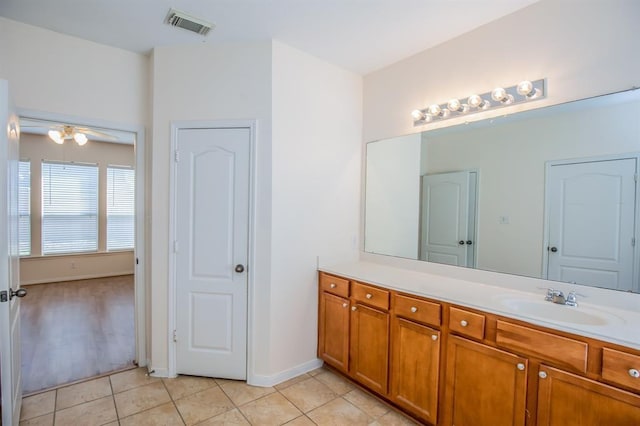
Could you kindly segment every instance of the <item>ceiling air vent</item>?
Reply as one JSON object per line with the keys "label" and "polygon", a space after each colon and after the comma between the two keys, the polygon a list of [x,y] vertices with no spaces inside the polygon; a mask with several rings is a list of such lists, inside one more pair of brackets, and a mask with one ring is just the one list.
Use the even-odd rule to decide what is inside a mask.
{"label": "ceiling air vent", "polygon": [[168,24],[172,26],[182,28],[196,33],[202,35],[207,35],[214,26],[212,23],[196,18],[185,13],[174,9],[170,9],[165,21]]}

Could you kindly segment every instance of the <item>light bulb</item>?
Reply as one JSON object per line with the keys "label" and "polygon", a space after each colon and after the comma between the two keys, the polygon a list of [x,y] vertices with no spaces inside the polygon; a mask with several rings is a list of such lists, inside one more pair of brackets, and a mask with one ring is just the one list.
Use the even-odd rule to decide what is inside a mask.
{"label": "light bulb", "polygon": [[417,110],[413,110],[411,114],[415,122],[416,121],[420,121],[425,119],[425,115],[421,110],[415,109]]}
{"label": "light bulb", "polygon": [[528,97],[533,91],[533,84],[529,81],[521,81],[517,86],[517,93],[521,95],[522,96],[526,96]]}
{"label": "light bulb", "polygon": [[484,100],[481,96],[477,95],[473,94],[475,95],[471,95],[468,99],[468,104],[470,107],[482,109],[486,109],[490,107],[490,102],[486,100]]}
{"label": "light bulb", "polygon": [[75,133],[73,137],[76,142],[79,146],[82,146],[86,144],[88,140],[85,134],[81,133]]}
{"label": "light bulb", "polygon": [[429,106],[428,111],[429,115],[434,116],[440,116],[442,112],[442,110],[440,106],[436,104]]}
{"label": "light bulb", "polygon": [[55,143],[59,144],[63,144],[64,142],[64,140],[60,131],[54,130],[50,130],[49,132],[48,130],[48,135]]}
{"label": "light bulb", "polygon": [[496,101],[501,102],[507,97],[507,93],[505,89],[500,87],[494,89],[491,94],[492,99]]}
{"label": "light bulb", "polygon": [[453,112],[457,112],[461,111],[462,107],[462,106],[461,102],[457,99],[452,99],[448,102],[447,106],[449,110]]}
{"label": "light bulb", "polygon": [[468,103],[470,107],[477,108],[480,104],[482,102],[482,98],[478,95],[474,95],[476,94],[472,95],[468,98]]}

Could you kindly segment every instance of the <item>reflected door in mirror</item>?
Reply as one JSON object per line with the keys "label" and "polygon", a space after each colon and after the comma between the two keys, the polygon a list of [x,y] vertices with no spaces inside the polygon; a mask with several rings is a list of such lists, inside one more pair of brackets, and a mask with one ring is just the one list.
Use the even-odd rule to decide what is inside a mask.
{"label": "reflected door in mirror", "polygon": [[460,266],[473,267],[475,263],[475,231],[476,191],[477,173],[473,171],[453,172],[422,176],[422,199],[420,259],[434,262]]}
{"label": "reflected door in mirror", "polygon": [[634,240],[636,195],[635,180],[637,158],[616,158],[573,163],[555,164],[548,167],[547,185],[549,209],[547,257],[548,261],[547,279],[581,283],[607,288],[628,291],[633,290]]}

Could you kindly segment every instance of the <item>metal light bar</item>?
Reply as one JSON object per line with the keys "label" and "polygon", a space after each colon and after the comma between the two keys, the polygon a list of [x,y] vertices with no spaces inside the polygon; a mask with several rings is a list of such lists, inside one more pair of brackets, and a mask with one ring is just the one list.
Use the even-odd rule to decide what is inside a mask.
{"label": "metal light bar", "polygon": [[516,85],[505,88],[500,87],[488,92],[480,94],[473,94],[465,99],[452,99],[446,103],[438,104],[434,104],[424,109],[416,109],[411,113],[414,121],[414,126],[420,126],[429,123],[472,114],[492,109],[496,109],[527,102],[531,102],[546,97],[545,79],[540,79],[533,81],[525,80]]}

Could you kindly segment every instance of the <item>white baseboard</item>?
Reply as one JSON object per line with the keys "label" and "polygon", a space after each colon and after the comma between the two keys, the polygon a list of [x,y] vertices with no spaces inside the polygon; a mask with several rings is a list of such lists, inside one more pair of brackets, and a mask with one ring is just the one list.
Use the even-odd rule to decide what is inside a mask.
{"label": "white baseboard", "polygon": [[269,387],[274,386],[285,381],[321,367],[323,365],[323,361],[319,359],[315,359],[305,363],[273,375],[265,376],[267,375],[252,374],[247,378],[247,382],[249,385],[263,387]]}
{"label": "white baseboard", "polygon": [[149,375],[153,377],[169,378],[171,377],[169,374],[169,369],[167,368],[156,368],[149,366],[148,367]]}

